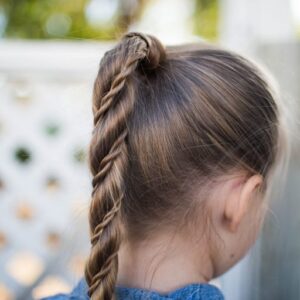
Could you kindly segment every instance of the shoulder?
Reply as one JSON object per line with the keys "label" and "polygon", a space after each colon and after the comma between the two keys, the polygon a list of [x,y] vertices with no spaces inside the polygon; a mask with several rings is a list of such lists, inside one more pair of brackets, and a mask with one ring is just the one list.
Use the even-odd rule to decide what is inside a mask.
{"label": "shoulder", "polygon": [[47,297],[40,299],[41,300],[89,300],[90,298],[88,297],[87,290],[87,286],[86,282],[83,277],[82,279],[80,279],[71,292],[67,294],[64,294],[62,293]]}

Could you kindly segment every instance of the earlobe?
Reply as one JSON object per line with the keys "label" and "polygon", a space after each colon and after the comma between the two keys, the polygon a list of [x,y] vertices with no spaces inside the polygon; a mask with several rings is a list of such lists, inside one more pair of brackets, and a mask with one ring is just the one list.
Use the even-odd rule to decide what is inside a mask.
{"label": "earlobe", "polygon": [[251,200],[256,189],[262,182],[262,176],[257,174],[247,179],[246,181],[241,183],[238,187],[233,190],[231,195],[228,196],[231,198],[226,201],[225,212],[224,211],[228,226],[228,228],[233,234],[237,231],[240,224],[244,217],[248,211],[251,205]]}
{"label": "earlobe", "polygon": [[240,193],[237,192],[237,194],[231,196],[231,198],[226,204],[225,217],[227,221],[229,231],[233,233],[237,231],[240,221],[241,220],[244,213],[244,208],[240,200]]}

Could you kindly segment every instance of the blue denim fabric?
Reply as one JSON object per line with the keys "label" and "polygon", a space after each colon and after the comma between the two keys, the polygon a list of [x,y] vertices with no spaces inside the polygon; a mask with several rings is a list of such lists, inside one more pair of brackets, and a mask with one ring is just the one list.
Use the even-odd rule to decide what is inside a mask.
{"label": "blue denim fabric", "polygon": [[[166,294],[161,294],[153,291],[142,289],[125,287],[121,286],[116,286],[116,291],[117,299],[122,300],[187,300],[224,300],[224,297],[222,293],[218,288],[213,285],[204,283],[193,283],[185,286],[172,291]],[[67,294],[59,294],[41,299],[42,300],[88,300],[89,298],[87,294],[87,284],[83,277],[74,288],[71,293]]]}

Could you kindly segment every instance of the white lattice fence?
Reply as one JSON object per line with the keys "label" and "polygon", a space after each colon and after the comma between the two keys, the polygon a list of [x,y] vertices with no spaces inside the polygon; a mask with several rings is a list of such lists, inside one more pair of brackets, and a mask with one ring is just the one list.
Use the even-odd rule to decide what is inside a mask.
{"label": "white lattice fence", "polygon": [[33,43],[11,42],[2,44],[0,50],[0,225],[0,300],[36,298],[59,291],[68,291],[82,274],[83,263],[89,247],[86,213],[91,189],[89,173],[86,158],[92,125],[91,102],[92,84],[100,58],[107,47],[101,44],[71,43]]}

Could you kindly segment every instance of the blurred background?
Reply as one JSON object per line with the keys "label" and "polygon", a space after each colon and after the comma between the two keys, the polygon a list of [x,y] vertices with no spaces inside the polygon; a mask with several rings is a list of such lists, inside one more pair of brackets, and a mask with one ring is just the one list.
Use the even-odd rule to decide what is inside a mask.
{"label": "blurred background", "polygon": [[29,300],[60,292],[69,292],[83,274],[84,262],[89,250],[87,215],[91,189],[91,178],[87,165],[87,150],[92,128],[91,99],[92,85],[101,57],[123,33],[129,30],[142,31],[155,34],[167,45],[193,41],[208,40],[252,57],[270,70],[279,83],[282,99],[296,117],[295,128],[289,130],[293,144],[291,160],[286,182],[281,193],[273,195],[269,214],[261,236],[253,249],[236,267],[213,282],[222,288],[227,300],[300,299],[300,187],[299,183],[300,161],[297,131],[298,101],[300,93],[300,0],[119,0],[0,0],[0,300],[22,299]]}

